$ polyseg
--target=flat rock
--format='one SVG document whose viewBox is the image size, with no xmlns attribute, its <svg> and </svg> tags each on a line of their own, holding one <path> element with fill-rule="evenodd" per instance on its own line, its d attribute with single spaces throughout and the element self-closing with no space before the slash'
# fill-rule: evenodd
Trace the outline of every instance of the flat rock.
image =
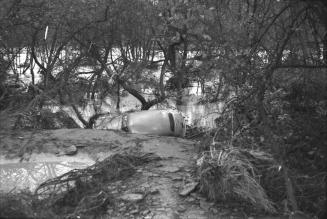
<svg viewBox="0 0 327 219">
<path fill-rule="evenodd" d="M 182 181 L 183 179 L 183 177 L 179 176 L 175 176 L 171 177 L 172 180 L 177 181 Z"/>
<path fill-rule="evenodd" d="M 191 197 L 187 197 L 185 200 L 188 202 L 195 202 L 197 200 L 195 198 Z"/>
<path fill-rule="evenodd" d="M 179 195 L 183 196 L 187 196 L 188 195 L 195 190 L 195 189 L 199 183 L 197 182 L 191 182 L 193 183 L 189 183 L 185 185 L 179 193 Z"/>
<path fill-rule="evenodd" d="M 177 172 L 181 169 L 179 167 L 171 166 L 167 166 L 166 167 L 162 167 L 159 169 L 166 172 L 173 173 Z"/>
<path fill-rule="evenodd" d="M 125 201 L 132 202 L 136 202 L 140 201 L 144 199 L 144 195 L 137 193 L 128 193 L 130 194 L 126 194 L 120 197 L 120 199 L 124 200 Z"/>
<path fill-rule="evenodd" d="M 181 206 L 178 207 L 177 211 L 181 213 L 186 211 L 187 210 L 186 207 L 181 205 Z"/>
<path fill-rule="evenodd" d="M 149 177 L 159 177 L 160 175 L 155 173 L 147 172 L 142 172 L 143 175 Z"/>
<path fill-rule="evenodd" d="M 64 154 L 67 155 L 75 155 L 77 152 L 77 147 L 75 145 L 71 145 L 69 146 L 64 148 Z"/>
<path fill-rule="evenodd" d="M 135 210 L 130 211 L 130 214 L 135 214 L 139 213 L 139 210 L 137 209 L 133 209 Z"/>
</svg>

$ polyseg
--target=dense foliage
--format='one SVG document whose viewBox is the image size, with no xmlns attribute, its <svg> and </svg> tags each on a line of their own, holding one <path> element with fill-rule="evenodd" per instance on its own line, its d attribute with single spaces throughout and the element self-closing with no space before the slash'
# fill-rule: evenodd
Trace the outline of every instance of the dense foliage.
<svg viewBox="0 0 327 219">
<path fill-rule="evenodd" d="M 220 117 L 215 141 L 225 141 L 237 147 L 250 147 L 271 152 L 284 171 L 284 180 L 291 180 L 279 194 L 271 192 L 267 194 L 287 201 L 290 209 L 322 213 L 325 199 L 325 179 L 326 140 L 327 84 L 326 72 L 327 64 L 327 5 L 325 1 L 289 0 L 282 1 L 270 0 L 210 0 L 206 1 L 194 0 L 133 0 L 1 0 L 0 5 L 0 113 L 22 110 L 39 110 L 48 104 L 52 104 L 71 107 L 86 128 L 91 128 L 95 120 L 104 113 L 100 108 L 108 96 L 114 99 L 119 110 L 122 91 L 126 91 L 140 101 L 142 110 L 146 110 L 168 98 L 175 98 L 177 104 L 183 104 L 183 88 L 195 82 L 201 84 L 202 102 L 225 102 L 226 106 L 222 117 Z M 95 114 L 88 120 L 82 116 L 80 109 L 89 103 L 93 104 Z M 143 93 L 149 88 L 153 95 L 148 99 Z"/>
</svg>

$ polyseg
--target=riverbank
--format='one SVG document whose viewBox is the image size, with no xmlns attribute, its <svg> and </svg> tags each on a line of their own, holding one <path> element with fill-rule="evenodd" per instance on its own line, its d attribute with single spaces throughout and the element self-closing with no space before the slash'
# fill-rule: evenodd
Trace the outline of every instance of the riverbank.
<svg viewBox="0 0 327 219">
<path fill-rule="evenodd" d="M 139 154 L 150 155 L 157 158 L 139 165 L 133 165 L 133 171 L 119 179 L 105 182 L 106 192 L 114 201 L 104 205 L 105 209 L 99 218 L 183 218 L 187 219 L 198 218 L 263 218 L 256 213 L 250 211 L 248 207 L 233 203 L 216 203 L 209 201 L 198 192 L 198 181 L 195 166 L 197 157 L 196 148 L 196 142 L 174 137 L 129 134 L 122 132 L 114 131 L 77 129 L 60 129 L 56 130 L 6 131 L 0 131 L 1 142 L 0 149 L 2 157 L 2 165 L 7 160 L 19 159 L 21 164 L 32 162 L 37 162 L 40 157 L 68 157 L 72 160 L 80 155 L 86 154 L 95 162 L 104 162 L 107 158 L 118 154 L 132 156 Z M 75 146 L 77 151 L 69 155 L 65 155 L 65 148 Z M 87 218 L 86 214 L 79 214 L 80 218 Z"/>
</svg>

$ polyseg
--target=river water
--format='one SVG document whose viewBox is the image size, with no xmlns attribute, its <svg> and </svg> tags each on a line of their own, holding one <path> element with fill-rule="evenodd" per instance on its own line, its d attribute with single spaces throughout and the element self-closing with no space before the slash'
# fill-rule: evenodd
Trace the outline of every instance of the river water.
<svg viewBox="0 0 327 219">
<path fill-rule="evenodd" d="M 52 154 L 32 154 L 32 156 L 28 162 L 20 162 L 19 159 L 7 159 L 3 157 L 0 157 L 0 192 L 15 192 L 26 189 L 33 192 L 39 184 L 51 178 L 57 177 L 74 169 L 80 169 L 85 168 L 95 163 L 96 162 L 87 155 L 87 154 L 79 153 L 74 156 L 64 156 L 58 157 Z"/>
</svg>

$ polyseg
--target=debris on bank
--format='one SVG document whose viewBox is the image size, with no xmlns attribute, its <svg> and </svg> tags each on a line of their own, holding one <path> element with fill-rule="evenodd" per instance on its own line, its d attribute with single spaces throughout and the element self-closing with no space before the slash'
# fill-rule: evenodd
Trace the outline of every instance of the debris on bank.
<svg viewBox="0 0 327 219">
<path fill-rule="evenodd" d="M 84 169 L 75 169 L 60 176 L 46 181 L 38 186 L 34 194 L 22 192 L 18 194 L 7 193 L 0 196 L 0 218 L 17 218 L 21 217 L 42 218 L 86 218 L 93 216 L 104 214 L 109 206 L 115 207 L 115 199 L 119 198 L 112 194 L 108 185 L 117 181 L 125 179 L 132 176 L 136 171 L 136 166 L 160 159 L 159 157 L 151 153 L 135 154 L 129 154 L 116 154 L 109 157 L 104 160 Z"/>
</svg>

